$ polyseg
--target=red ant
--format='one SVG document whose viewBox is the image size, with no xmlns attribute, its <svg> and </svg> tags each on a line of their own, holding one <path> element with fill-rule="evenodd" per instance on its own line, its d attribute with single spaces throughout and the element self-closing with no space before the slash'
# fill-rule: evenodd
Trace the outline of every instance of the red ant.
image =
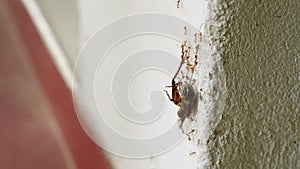
<svg viewBox="0 0 300 169">
<path fill-rule="evenodd" d="M 180 8 L 181 0 L 177 0 L 177 8 Z"/>
</svg>

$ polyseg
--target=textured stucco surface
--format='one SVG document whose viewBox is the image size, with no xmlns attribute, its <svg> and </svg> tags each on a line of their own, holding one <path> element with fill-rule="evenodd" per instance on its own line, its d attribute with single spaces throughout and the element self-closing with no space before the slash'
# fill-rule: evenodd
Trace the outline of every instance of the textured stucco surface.
<svg viewBox="0 0 300 169">
<path fill-rule="evenodd" d="M 208 141 L 210 158 L 210 168 L 300 168 L 300 54 L 300 1 L 296 0 L 221 0 L 219 4 L 211 3 L 211 7 L 216 13 L 212 20 L 214 24 L 211 28 L 212 35 L 215 37 L 214 42 L 220 46 L 220 51 L 226 75 L 227 94 L 226 105 L 223 113 L 222 118 L 215 131 Z"/>
</svg>

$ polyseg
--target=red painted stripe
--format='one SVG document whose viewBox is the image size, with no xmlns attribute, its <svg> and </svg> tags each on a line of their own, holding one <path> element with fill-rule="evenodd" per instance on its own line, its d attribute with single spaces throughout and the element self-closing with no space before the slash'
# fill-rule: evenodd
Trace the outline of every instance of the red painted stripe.
<svg viewBox="0 0 300 169">
<path fill-rule="evenodd" d="M 38 77 L 38 81 L 41 85 L 44 93 L 53 111 L 52 112 L 59 125 L 60 128 L 67 142 L 68 148 L 69 148 L 78 169 L 107 169 L 111 168 L 102 151 L 86 134 L 81 127 L 75 112 L 72 100 L 71 92 L 67 87 L 52 60 L 50 55 L 42 41 L 27 12 L 19 0 L 7 0 L 7 4 L 8 4 L 18 27 L 18 30 L 21 36 L 22 41 L 25 46 L 30 57 L 29 61 L 32 65 L 34 71 Z"/>
</svg>

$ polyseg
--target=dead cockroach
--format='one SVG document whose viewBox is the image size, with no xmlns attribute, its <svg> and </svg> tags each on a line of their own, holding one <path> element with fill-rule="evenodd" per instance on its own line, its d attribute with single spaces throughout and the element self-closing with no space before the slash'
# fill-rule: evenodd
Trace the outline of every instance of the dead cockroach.
<svg viewBox="0 0 300 169">
<path fill-rule="evenodd" d="M 190 47 L 186 47 L 186 42 L 184 42 L 181 47 L 182 48 L 181 61 L 179 67 L 174 76 L 171 83 L 172 85 L 166 87 L 171 87 L 172 89 L 172 97 L 170 97 L 170 96 L 166 90 L 165 91 L 170 101 L 171 101 L 176 105 L 180 107 L 177 113 L 180 122 L 179 127 L 182 128 L 182 125 L 186 118 L 188 118 L 192 120 L 193 117 L 196 113 L 198 109 L 198 105 L 199 95 L 195 88 L 193 86 L 196 80 L 191 77 L 187 76 L 182 76 L 187 80 L 183 82 L 181 81 L 180 81 L 176 83 L 175 79 L 177 78 L 179 72 L 183 72 L 179 70 L 181 70 L 183 64 L 186 63 L 187 70 L 190 71 L 191 68 L 193 70 L 192 73 L 193 75 L 194 70 L 197 65 L 195 61 L 194 65 L 188 63 L 188 60 L 190 56 Z"/>
<path fill-rule="evenodd" d="M 181 96 L 181 101 L 180 108 L 177 113 L 177 114 L 180 119 L 180 123 L 179 127 L 181 128 L 184 121 L 187 118 L 194 120 L 193 117 L 196 113 L 198 110 L 198 101 L 199 99 L 198 94 L 192 85 L 188 84 L 186 84 L 182 86 L 180 90 Z"/>
<path fill-rule="evenodd" d="M 198 102 L 200 97 L 200 93 L 195 85 L 197 80 L 192 77 L 198 64 L 198 55 L 200 47 L 198 43 L 198 38 L 195 46 L 192 46 L 188 41 L 184 41 L 181 46 L 181 61 L 177 70 L 171 82 L 171 86 L 165 86 L 172 88 L 172 98 L 166 90 L 163 90 L 166 92 L 167 96 L 171 102 L 180 107 L 177 113 L 179 120 L 179 126 L 183 131 L 182 126 L 186 118 L 193 120 L 198 110 Z M 187 25 L 184 28 L 184 33 L 187 37 L 188 31 Z M 189 135 L 192 133 L 187 133 L 188 139 L 191 140 Z M 183 65 L 185 66 L 186 70 L 182 70 Z M 198 35 L 200 34 L 195 34 L 195 39 Z M 192 132 L 196 131 L 194 129 Z M 179 72 L 181 73 L 179 76 Z"/>
<path fill-rule="evenodd" d="M 184 63 L 185 59 L 184 58 L 185 51 L 186 41 L 181 45 L 181 54 L 182 52 L 181 57 L 181 61 L 179 67 L 174 76 L 172 79 L 171 86 L 165 86 L 167 87 L 171 87 L 172 89 L 172 99 L 169 94 L 166 90 L 164 90 L 166 93 L 170 101 L 174 103 L 175 105 L 180 106 L 181 100 L 181 96 L 179 91 L 179 87 L 180 83 L 176 83 L 175 80 L 177 78 L 179 71 L 180 73 L 181 68 Z M 182 72 L 181 72 L 182 74 L 184 73 Z"/>
<path fill-rule="evenodd" d="M 171 86 L 165 86 L 167 87 L 171 87 L 172 89 L 172 99 L 169 94 L 166 90 L 164 90 L 166 93 L 170 101 L 172 101 L 175 105 L 180 106 L 181 100 L 181 96 L 179 91 L 179 87 L 180 83 L 176 83 L 175 80 L 176 79 L 179 72 L 184 62 L 183 56 L 184 58 L 184 52 L 185 44 L 182 44 L 181 49 L 182 47 L 182 53 L 181 58 L 182 58 L 178 69 L 173 78 L 171 84 Z"/>
</svg>

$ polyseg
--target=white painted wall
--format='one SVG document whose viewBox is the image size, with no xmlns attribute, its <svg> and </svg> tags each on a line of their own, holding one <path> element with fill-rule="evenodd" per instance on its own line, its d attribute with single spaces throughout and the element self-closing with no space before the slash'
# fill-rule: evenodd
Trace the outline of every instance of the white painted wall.
<svg viewBox="0 0 300 169">
<path fill-rule="evenodd" d="M 215 28 L 211 27 L 210 31 L 215 37 L 215 44 L 219 45 L 224 63 L 227 80 L 229 96 L 222 120 L 217 129 L 211 137 L 209 150 L 211 166 L 215 168 L 262 168 L 297 168 L 299 164 L 299 93 L 297 89 L 299 85 L 299 28 L 299 2 L 290 0 L 286 1 L 277 0 L 273 1 L 241 1 L 221 0 L 219 5 L 210 8 L 217 11 L 212 22 L 216 23 Z M 23 0 L 33 17 L 40 14 L 31 7 L 38 2 L 38 9 L 49 17 L 38 17 L 34 18 L 43 37 L 54 57 L 64 77 L 70 77 L 70 69 L 67 65 L 74 62 L 75 56 L 79 49 L 78 43 L 81 47 L 95 31 L 117 18 L 135 13 L 148 12 L 158 12 L 170 14 L 184 19 L 198 27 L 205 19 L 207 12 L 207 1 L 182 0 L 182 9 L 176 9 L 176 0 L 162 0 L 94 0 L 86 1 L 82 0 L 44 1 Z M 196 158 L 186 158 L 190 148 L 187 143 L 183 144 L 164 155 L 157 158 L 138 160 L 121 158 L 110 155 L 110 159 L 116 168 L 196 168 Z M 71 84 L 70 78 L 65 78 L 67 83 Z"/>
<path fill-rule="evenodd" d="M 79 0 L 80 11 L 80 17 L 81 43 L 84 44 L 96 31 L 115 20 L 125 16 L 141 13 L 150 12 L 162 13 L 175 16 L 185 20 L 196 27 L 200 27 L 200 24 L 204 23 L 208 16 L 207 1 L 198 1 L 196 0 L 182 1 L 182 7 L 179 9 L 176 8 L 176 2 L 171 0 L 167 1 L 155 0 L 150 1 L 144 0 L 95 0 L 89 1 Z M 163 169 L 168 168 L 177 169 L 188 168 L 192 169 L 202 165 L 199 159 L 199 155 L 189 155 L 191 152 L 196 151 L 195 146 L 185 139 L 181 144 L 168 152 L 157 157 L 142 159 L 132 159 L 119 157 L 108 153 L 109 158 L 116 169 L 138 169 L 142 168 L 147 169 Z M 118 50 L 125 51 L 122 53 L 132 53 L 132 52 L 147 48 L 163 48 L 169 51 L 175 55 L 180 55 L 180 46 L 172 41 L 161 39 L 159 41 L 155 40 L 155 37 L 143 37 L 143 39 L 134 38 L 134 42 L 126 41 L 127 46 L 135 45 L 136 49 L 124 48 L 118 48 Z M 177 108 L 171 104 L 167 103 L 172 111 L 166 113 L 175 115 L 168 119 L 172 123 L 176 122 L 176 114 Z M 163 75 L 163 79 L 159 81 L 158 85 L 162 85 L 161 88 L 165 85 L 170 83 L 170 77 Z M 147 109 L 147 105 L 145 108 L 145 101 L 140 102 L 136 102 L 135 106 L 139 107 L 142 109 Z M 132 134 L 133 130 L 124 128 L 124 125 L 123 128 L 119 128 L 120 132 L 128 133 Z M 162 131 L 156 131 L 156 133 L 148 133 L 148 135 L 157 135 Z M 169 127 L 165 125 L 160 127 L 162 128 Z M 153 45 L 152 41 L 157 43 Z M 111 65 L 113 68 L 115 65 Z"/>
<path fill-rule="evenodd" d="M 176 9 L 176 1 L 170 0 L 167 1 L 155 0 L 150 1 L 146 0 L 93 0 L 87 1 L 81 0 L 75 1 L 70 1 L 66 0 L 62 1 L 22 0 L 29 10 L 37 25 L 46 44 L 52 53 L 55 61 L 65 78 L 67 83 L 71 86 L 72 81 L 70 77 L 79 50 L 95 32 L 113 21 L 122 17 L 140 13 L 160 13 L 174 16 L 183 19 L 195 27 L 199 28 L 201 24 L 205 23 L 209 15 L 208 2 L 204 0 L 200 1 L 196 0 L 182 0 L 180 9 Z M 112 164 L 117 169 L 154 168 L 161 169 L 170 168 L 174 169 L 189 168 L 202 168 L 207 161 L 205 142 L 208 136 L 210 127 L 210 116 L 213 115 L 213 119 L 218 120 L 220 112 L 213 112 L 215 101 L 211 94 L 217 92 L 213 89 L 215 84 L 220 85 L 216 81 L 209 81 L 208 73 L 217 67 L 216 77 L 221 76 L 221 67 L 215 65 L 218 60 L 217 58 L 210 57 L 213 49 L 208 46 L 209 42 L 206 36 L 205 43 L 206 47 L 202 54 L 208 56 L 200 61 L 201 66 L 199 76 L 201 80 L 199 82 L 204 93 L 208 99 L 200 103 L 199 108 L 201 112 L 199 121 L 196 124 L 197 132 L 197 137 L 191 142 L 186 139 L 173 149 L 162 155 L 154 157 L 141 159 L 130 159 L 117 156 L 107 153 Z M 157 39 L 157 37 L 152 36 L 148 36 L 141 39 L 137 38 L 131 41 L 125 43 L 118 49 L 119 53 L 125 53 L 129 54 L 142 49 L 149 48 L 157 48 L 167 50 L 175 56 L 180 56 L 180 43 L 164 38 Z M 87 65 L 79 70 L 81 76 L 76 76 L 76 89 L 85 93 L 84 87 L 91 75 L 89 72 L 90 66 L 99 60 L 84 60 L 83 58 L 82 63 Z M 118 119 L 112 119 L 111 123 L 119 126 L 119 132 L 137 136 L 142 133 L 143 136 L 156 135 L 161 134 L 162 130 L 147 132 L 142 128 L 135 129 L 120 125 L 124 123 Z M 177 118 L 176 113 L 178 108 L 168 101 L 167 108 L 167 116 L 161 118 L 167 120 L 159 127 L 168 129 L 168 125 L 176 123 Z M 153 87 L 150 85 L 146 92 L 139 92 L 137 99 L 133 100 L 135 107 L 145 110 L 151 106 L 147 102 L 146 96 L 150 94 Z M 153 77 L 154 79 L 154 86 L 159 86 L 159 90 L 163 90 L 164 86 L 169 84 L 172 77 L 160 74 Z M 89 120 L 85 121 L 86 124 L 90 124 L 95 132 L 98 132 L 97 126 L 99 122 L 96 116 L 86 114 L 84 118 Z M 89 112 L 89 100 L 79 100 L 83 112 Z M 197 138 L 201 138 L 201 149 L 197 145 Z M 143 77 L 135 84 L 140 84 L 145 77 Z M 198 153 L 195 155 L 189 155 L 194 151 Z M 118 53 L 113 53 L 110 57 L 114 57 Z M 173 67 L 173 73 L 177 67 Z M 147 85 L 143 83 L 143 89 Z M 150 42 L 156 41 L 155 45 Z M 109 67 L 117 66 L 112 64 Z M 101 81 L 98 82 L 101 87 Z M 134 49 L 130 47 L 134 45 Z M 159 76 L 161 80 L 157 80 Z M 184 32 L 182 25 L 182 32 Z"/>
</svg>

